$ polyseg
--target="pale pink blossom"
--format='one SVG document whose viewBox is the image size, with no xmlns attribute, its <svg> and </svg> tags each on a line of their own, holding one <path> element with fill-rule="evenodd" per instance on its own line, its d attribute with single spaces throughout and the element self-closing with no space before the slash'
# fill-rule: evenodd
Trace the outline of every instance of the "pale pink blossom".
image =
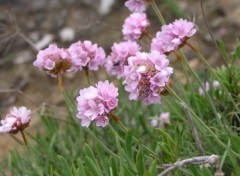
<svg viewBox="0 0 240 176">
<path fill-rule="evenodd" d="M 169 61 L 166 56 L 154 51 L 150 53 L 144 53 L 138 52 L 135 56 L 129 57 L 128 61 L 128 65 L 124 67 L 124 77 L 125 79 L 123 83 L 125 84 L 125 90 L 129 92 L 129 99 L 132 100 L 138 100 L 136 99 L 142 100 L 145 105 L 156 103 L 160 103 L 160 94 L 165 88 L 173 71 L 173 68 L 169 67 Z"/>
<path fill-rule="evenodd" d="M 214 89 L 218 89 L 220 86 L 220 82 L 217 80 L 213 80 L 213 87 Z"/>
<path fill-rule="evenodd" d="M 50 75 L 53 77 L 56 77 L 58 73 L 62 73 L 68 71 L 72 71 L 72 70 L 75 66 L 67 50 L 63 48 L 58 48 L 56 44 L 50 44 L 46 49 L 39 51 L 38 55 L 37 53 L 37 58 L 33 63 L 34 66 L 39 68 L 40 69 L 45 71 Z"/>
<path fill-rule="evenodd" d="M 90 86 L 90 87 L 80 90 L 79 94 L 80 94 L 77 98 L 77 108 L 78 112 L 77 114 L 77 118 L 81 119 L 81 125 L 87 127 L 91 124 L 92 121 L 95 121 L 97 126 L 105 127 L 109 122 L 108 115 L 117 107 L 118 103 L 118 98 L 117 100 L 118 92 L 118 88 L 114 86 L 114 84 L 107 81 L 101 82 L 101 81 L 94 87 Z"/>
<path fill-rule="evenodd" d="M 133 56 L 140 50 L 140 46 L 135 42 L 131 41 L 124 41 L 126 42 L 114 43 L 114 44 L 111 48 L 112 52 L 111 53 L 107 58 L 107 60 L 105 66 L 107 70 L 110 75 L 116 75 L 118 79 L 119 78 L 123 77 L 124 66 L 125 64 L 126 66 L 128 57 Z"/>
<path fill-rule="evenodd" d="M 205 81 L 205 85 L 204 88 L 207 93 L 210 89 L 210 85 L 208 81 L 206 83 Z M 204 95 L 204 91 L 202 87 L 199 87 L 198 91 L 200 95 Z"/>
<path fill-rule="evenodd" d="M 122 32 L 124 36 L 124 39 L 127 40 L 137 41 L 142 36 L 144 31 L 150 26 L 150 23 L 145 13 L 132 13 L 130 16 L 125 19 L 123 26 Z"/>
<path fill-rule="evenodd" d="M 20 130 L 24 130 L 29 124 L 30 122 L 30 118 L 31 110 L 30 110 L 25 107 L 20 107 L 18 108 L 14 107 L 9 114 L 7 114 L 5 118 L 1 120 L 0 133 L 16 133 Z"/>
<path fill-rule="evenodd" d="M 196 29 L 194 24 L 193 23 L 183 19 L 177 19 L 179 20 L 175 20 L 174 22 L 167 25 L 163 25 L 160 31 L 156 33 L 156 37 L 152 39 L 151 48 L 151 50 L 155 50 L 161 53 L 167 53 L 179 48 L 185 43 L 187 39 L 191 37 L 196 33 Z"/>
<path fill-rule="evenodd" d="M 73 44 L 68 48 L 68 52 L 69 52 L 74 64 L 74 70 L 80 70 L 84 67 L 88 68 L 90 70 L 96 70 L 105 63 L 106 57 L 105 51 L 104 51 L 102 47 L 98 47 L 98 45 L 96 44 L 94 44 L 90 41 L 82 41 L 84 42 L 79 41 Z"/>
<path fill-rule="evenodd" d="M 170 113 L 168 112 L 162 112 L 160 115 L 159 122 L 160 120 L 159 126 L 160 124 L 160 128 L 165 128 L 165 125 L 169 125 L 170 123 Z"/>
<path fill-rule="evenodd" d="M 144 0 L 129 0 L 125 2 L 125 6 L 132 12 L 140 12 L 140 13 L 145 11 L 146 9 L 146 1 Z"/>
</svg>

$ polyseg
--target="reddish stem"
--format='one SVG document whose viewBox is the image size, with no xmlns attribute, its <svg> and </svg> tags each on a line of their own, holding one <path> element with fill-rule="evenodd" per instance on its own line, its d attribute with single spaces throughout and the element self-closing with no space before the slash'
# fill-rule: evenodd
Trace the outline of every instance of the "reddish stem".
<svg viewBox="0 0 240 176">
<path fill-rule="evenodd" d="M 174 53 L 179 61 L 182 61 L 182 57 L 180 53 L 179 52 L 179 51 L 174 50 Z"/>
<path fill-rule="evenodd" d="M 191 48 L 195 53 L 199 53 L 198 49 L 194 47 L 194 46 L 187 42 L 184 43 Z"/>
<path fill-rule="evenodd" d="M 59 71 L 57 75 L 58 79 L 58 86 L 61 91 L 65 90 L 63 88 L 63 82 L 61 72 Z"/>
<path fill-rule="evenodd" d="M 24 131 L 21 129 L 20 128 L 20 132 L 23 139 L 24 143 L 27 148 L 29 147 L 27 141 Z"/>
<path fill-rule="evenodd" d="M 119 124 L 120 122 L 120 120 L 116 115 L 112 114 L 108 114 L 109 116 L 110 117 L 117 123 Z"/>
<path fill-rule="evenodd" d="M 151 36 L 146 29 L 143 33 L 144 36 L 151 42 L 152 41 L 152 37 Z"/>
</svg>

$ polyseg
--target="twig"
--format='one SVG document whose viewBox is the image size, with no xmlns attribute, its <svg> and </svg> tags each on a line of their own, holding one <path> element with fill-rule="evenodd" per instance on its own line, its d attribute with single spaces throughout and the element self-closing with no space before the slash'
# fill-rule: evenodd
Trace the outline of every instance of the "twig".
<svg viewBox="0 0 240 176">
<path fill-rule="evenodd" d="M 194 139 L 198 149 L 201 155 L 205 155 L 205 152 L 200 139 L 198 133 L 198 132 L 194 124 L 192 116 L 190 112 L 189 112 L 186 104 L 182 102 L 181 104 L 183 108 L 189 124 L 192 134 L 192 135 Z"/>
<path fill-rule="evenodd" d="M 179 161 L 177 161 L 177 162 L 173 164 L 169 164 L 167 165 L 167 169 L 166 169 L 157 176 L 163 176 L 170 172 L 171 171 L 177 168 L 182 167 L 189 165 L 198 164 L 198 165 L 203 164 L 209 164 L 213 165 L 214 164 L 218 165 L 219 163 L 219 156 L 215 155 L 212 155 L 208 156 L 203 156 L 195 157 Z"/>
</svg>

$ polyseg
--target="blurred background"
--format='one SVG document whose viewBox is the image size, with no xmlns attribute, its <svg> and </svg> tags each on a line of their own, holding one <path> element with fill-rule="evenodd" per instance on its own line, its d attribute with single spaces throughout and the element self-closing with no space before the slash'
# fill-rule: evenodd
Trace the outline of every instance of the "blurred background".
<svg viewBox="0 0 240 176">
<path fill-rule="evenodd" d="M 110 54 L 112 43 L 122 41 L 122 37 L 121 30 L 124 19 L 131 13 L 124 6 L 124 0 L 0 0 L 0 117 L 4 117 L 11 107 L 23 105 L 33 110 L 31 126 L 27 131 L 33 134 L 37 130 L 41 130 L 39 113 L 50 110 L 57 112 L 60 118 L 66 113 L 64 107 L 64 100 L 59 91 L 57 85 L 57 80 L 48 76 L 45 72 L 39 70 L 33 67 L 32 63 L 35 59 L 37 54 L 37 49 L 42 49 L 46 47 L 51 43 L 56 43 L 60 47 L 68 47 L 70 44 L 79 40 L 90 40 L 104 48 L 107 54 Z M 199 1 L 193 0 L 156 0 L 157 5 L 161 10 L 167 22 L 171 22 L 177 18 L 186 18 L 191 21 L 195 22 L 198 29 L 198 34 L 189 41 L 201 50 L 208 60 L 213 66 L 219 66 L 222 62 L 221 58 L 209 34 L 201 12 Z M 231 51 L 240 35 L 240 0 L 206 0 L 204 4 L 206 15 L 216 40 L 223 40 L 228 51 Z M 79 72 L 75 74 L 68 74 L 64 76 L 64 86 L 67 90 L 75 92 L 87 85 L 85 75 Z M 8 153 L 9 149 L 13 147 L 18 147 L 18 142 L 10 134 L 1 134 L 0 139 L 0 158 Z M 152 25 L 149 33 L 153 36 L 162 27 L 150 6 L 147 13 Z M 200 63 L 194 54 L 188 48 L 184 48 L 190 61 L 191 66 L 196 69 L 205 69 Z M 95 71 L 91 73 L 91 78 L 95 80 L 101 80 L 104 76 L 104 69 L 102 69 L 98 75 Z M 184 81 L 180 69 L 176 74 Z M 176 60 L 173 56 L 169 56 L 173 65 Z M 143 40 L 141 43 L 147 42 Z M 21 139 L 17 134 L 17 138 Z"/>
</svg>

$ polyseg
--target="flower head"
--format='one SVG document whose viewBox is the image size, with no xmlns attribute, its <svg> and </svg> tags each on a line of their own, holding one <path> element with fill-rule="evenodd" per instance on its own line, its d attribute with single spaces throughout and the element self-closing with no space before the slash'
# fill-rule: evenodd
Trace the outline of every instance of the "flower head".
<svg viewBox="0 0 240 176">
<path fill-rule="evenodd" d="M 7 114 L 5 118 L 2 120 L 1 120 L 0 133 L 16 133 L 20 130 L 24 130 L 28 125 L 30 122 L 30 118 L 31 110 L 30 110 L 25 107 L 20 107 L 18 108 L 14 107 L 9 114 Z"/>
<path fill-rule="evenodd" d="M 196 33 L 196 29 L 194 24 L 193 23 L 186 20 L 180 19 L 176 20 L 174 22 L 167 25 L 163 25 L 161 29 L 161 31 L 157 32 L 156 37 L 152 39 L 151 50 L 155 50 L 161 53 L 167 53 L 180 47 L 184 44 L 185 41 Z"/>
<path fill-rule="evenodd" d="M 118 92 L 118 88 L 117 88 L 112 84 L 114 83 L 109 83 L 109 81 L 100 82 L 94 87 L 90 86 L 90 87 L 80 90 L 80 94 L 77 98 L 77 108 L 78 112 L 77 117 L 78 118 L 82 120 L 81 123 L 82 126 L 88 127 L 92 121 L 96 121 L 96 126 L 100 126 L 104 127 L 109 123 L 108 114 L 109 114 L 117 107 L 118 103 L 118 98 L 117 100 Z"/>
<path fill-rule="evenodd" d="M 126 42 L 114 43 L 114 44 L 111 49 L 112 49 L 112 53 L 108 57 L 105 65 L 107 70 L 109 74 L 114 75 L 115 75 L 119 78 L 123 77 L 123 76 L 124 65 L 126 65 L 128 57 L 133 56 L 140 50 L 140 46 L 135 42 L 131 41 L 124 41 Z"/>
<path fill-rule="evenodd" d="M 66 49 L 56 47 L 58 46 L 54 44 L 50 44 L 46 49 L 39 51 L 37 58 L 33 63 L 33 65 L 41 69 L 46 71 L 49 74 L 54 77 L 60 72 L 61 73 L 67 71 L 71 71 L 74 66 L 74 64 L 69 54 Z"/>
<path fill-rule="evenodd" d="M 134 41 L 139 40 L 145 30 L 150 26 L 150 23 L 145 13 L 132 13 L 129 17 L 125 19 L 125 21 L 123 25 L 122 33 L 123 33 L 125 41 L 126 40 L 130 40 Z"/>
<path fill-rule="evenodd" d="M 132 12 L 140 12 L 140 13 L 145 11 L 146 8 L 146 4 L 145 0 L 129 0 L 125 2 L 125 6 Z"/>
<path fill-rule="evenodd" d="M 104 50 L 96 44 L 94 44 L 90 41 L 82 41 L 84 42 L 79 41 L 73 44 L 68 48 L 68 52 L 69 52 L 74 64 L 75 65 L 74 70 L 81 70 L 83 66 L 89 68 L 89 70 L 96 70 L 105 63 L 105 61 L 106 55 Z"/>
<path fill-rule="evenodd" d="M 145 53 L 138 52 L 135 56 L 129 57 L 128 62 L 128 66 L 124 66 L 124 71 L 125 81 L 123 82 L 126 86 L 125 85 L 125 90 L 129 92 L 129 100 L 135 100 L 139 99 L 143 101 L 146 105 L 153 103 L 160 103 L 160 93 L 164 90 L 166 85 L 169 81 L 170 75 L 173 71 L 174 68 L 168 67 L 169 61 L 166 56 L 157 52 Z"/>
</svg>

